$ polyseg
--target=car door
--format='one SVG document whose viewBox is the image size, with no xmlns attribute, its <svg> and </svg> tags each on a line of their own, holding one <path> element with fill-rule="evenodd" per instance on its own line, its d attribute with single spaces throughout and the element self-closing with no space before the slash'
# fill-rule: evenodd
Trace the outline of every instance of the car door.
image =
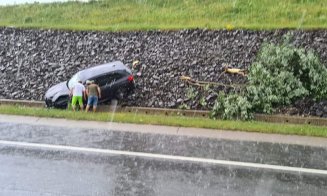
<svg viewBox="0 0 327 196">
<path fill-rule="evenodd" d="M 117 71 L 116 73 L 115 71 L 115 75 L 114 73 L 112 77 L 113 79 L 111 85 L 111 92 L 114 93 L 118 90 L 121 89 L 125 89 L 126 87 L 126 83 L 128 82 L 127 77 L 128 79 L 128 75 L 126 75 L 126 73 L 121 71 Z"/>
<path fill-rule="evenodd" d="M 95 84 L 96 84 L 100 87 L 101 91 L 101 99 L 105 100 L 106 98 L 107 100 L 108 94 L 105 92 L 107 92 L 106 87 L 107 82 L 108 84 L 109 77 L 108 79 L 108 74 L 103 74 L 105 75 L 101 75 L 91 79 L 94 80 Z"/>
<path fill-rule="evenodd" d="M 101 90 L 102 99 L 105 100 L 112 98 L 113 94 L 114 94 L 113 89 L 115 88 L 116 84 L 117 81 L 121 78 L 121 74 L 120 74 L 116 72 L 112 72 L 104 75 L 102 75 L 94 79 L 96 84 L 98 84 Z"/>
</svg>

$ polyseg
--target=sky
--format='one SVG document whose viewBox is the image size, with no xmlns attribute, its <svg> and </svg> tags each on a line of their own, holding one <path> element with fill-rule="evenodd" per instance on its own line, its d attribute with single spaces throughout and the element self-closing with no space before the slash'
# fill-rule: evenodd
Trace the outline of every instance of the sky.
<svg viewBox="0 0 327 196">
<path fill-rule="evenodd" d="M 16 4 L 31 3 L 37 2 L 42 3 L 57 2 L 61 2 L 70 1 L 68 0 L 0 0 L 0 5 L 14 5 Z M 78 0 L 81 1 L 89 1 L 87 0 Z"/>
</svg>

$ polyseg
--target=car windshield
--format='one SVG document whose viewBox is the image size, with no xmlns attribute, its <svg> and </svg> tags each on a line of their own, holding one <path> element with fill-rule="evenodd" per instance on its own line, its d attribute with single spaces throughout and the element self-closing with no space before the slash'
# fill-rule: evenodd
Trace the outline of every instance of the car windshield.
<svg viewBox="0 0 327 196">
<path fill-rule="evenodd" d="M 72 77 L 68 82 L 67 85 L 68 88 L 70 89 L 77 83 L 80 78 L 81 80 L 80 76 L 80 72 L 79 72 L 74 75 Z"/>
</svg>

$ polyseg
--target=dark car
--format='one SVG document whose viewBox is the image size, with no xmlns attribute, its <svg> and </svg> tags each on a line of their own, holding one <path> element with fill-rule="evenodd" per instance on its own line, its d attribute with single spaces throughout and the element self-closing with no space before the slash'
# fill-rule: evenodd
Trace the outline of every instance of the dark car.
<svg viewBox="0 0 327 196">
<path fill-rule="evenodd" d="M 45 94 L 45 102 L 47 107 L 66 108 L 70 98 L 69 96 L 71 88 L 80 80 L 85 84 L 87 80 L 92 80 L 101 87 L 101 98 L 99 101 L 100 104 L 109 101 L 114 98 L 120 100 L 125 98 L 134 88 L 134 78 L 131 70 L 120 61 L 113 62 L 96 66 L 77 72 L 70 80 L 63 82 L 51 87 Z"/>
</svg>

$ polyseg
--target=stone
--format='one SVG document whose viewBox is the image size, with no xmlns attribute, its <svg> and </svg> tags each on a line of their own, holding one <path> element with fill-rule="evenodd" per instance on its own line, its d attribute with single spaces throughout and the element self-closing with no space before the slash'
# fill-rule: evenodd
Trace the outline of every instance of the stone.
<svg viewBox="0 0 327 196">
<path fill-rule="evenodd" d="M 323 115 L 323 111 L 319 110 L 316 110 L 315 115 L 321 117 Z"/>
</svg>

